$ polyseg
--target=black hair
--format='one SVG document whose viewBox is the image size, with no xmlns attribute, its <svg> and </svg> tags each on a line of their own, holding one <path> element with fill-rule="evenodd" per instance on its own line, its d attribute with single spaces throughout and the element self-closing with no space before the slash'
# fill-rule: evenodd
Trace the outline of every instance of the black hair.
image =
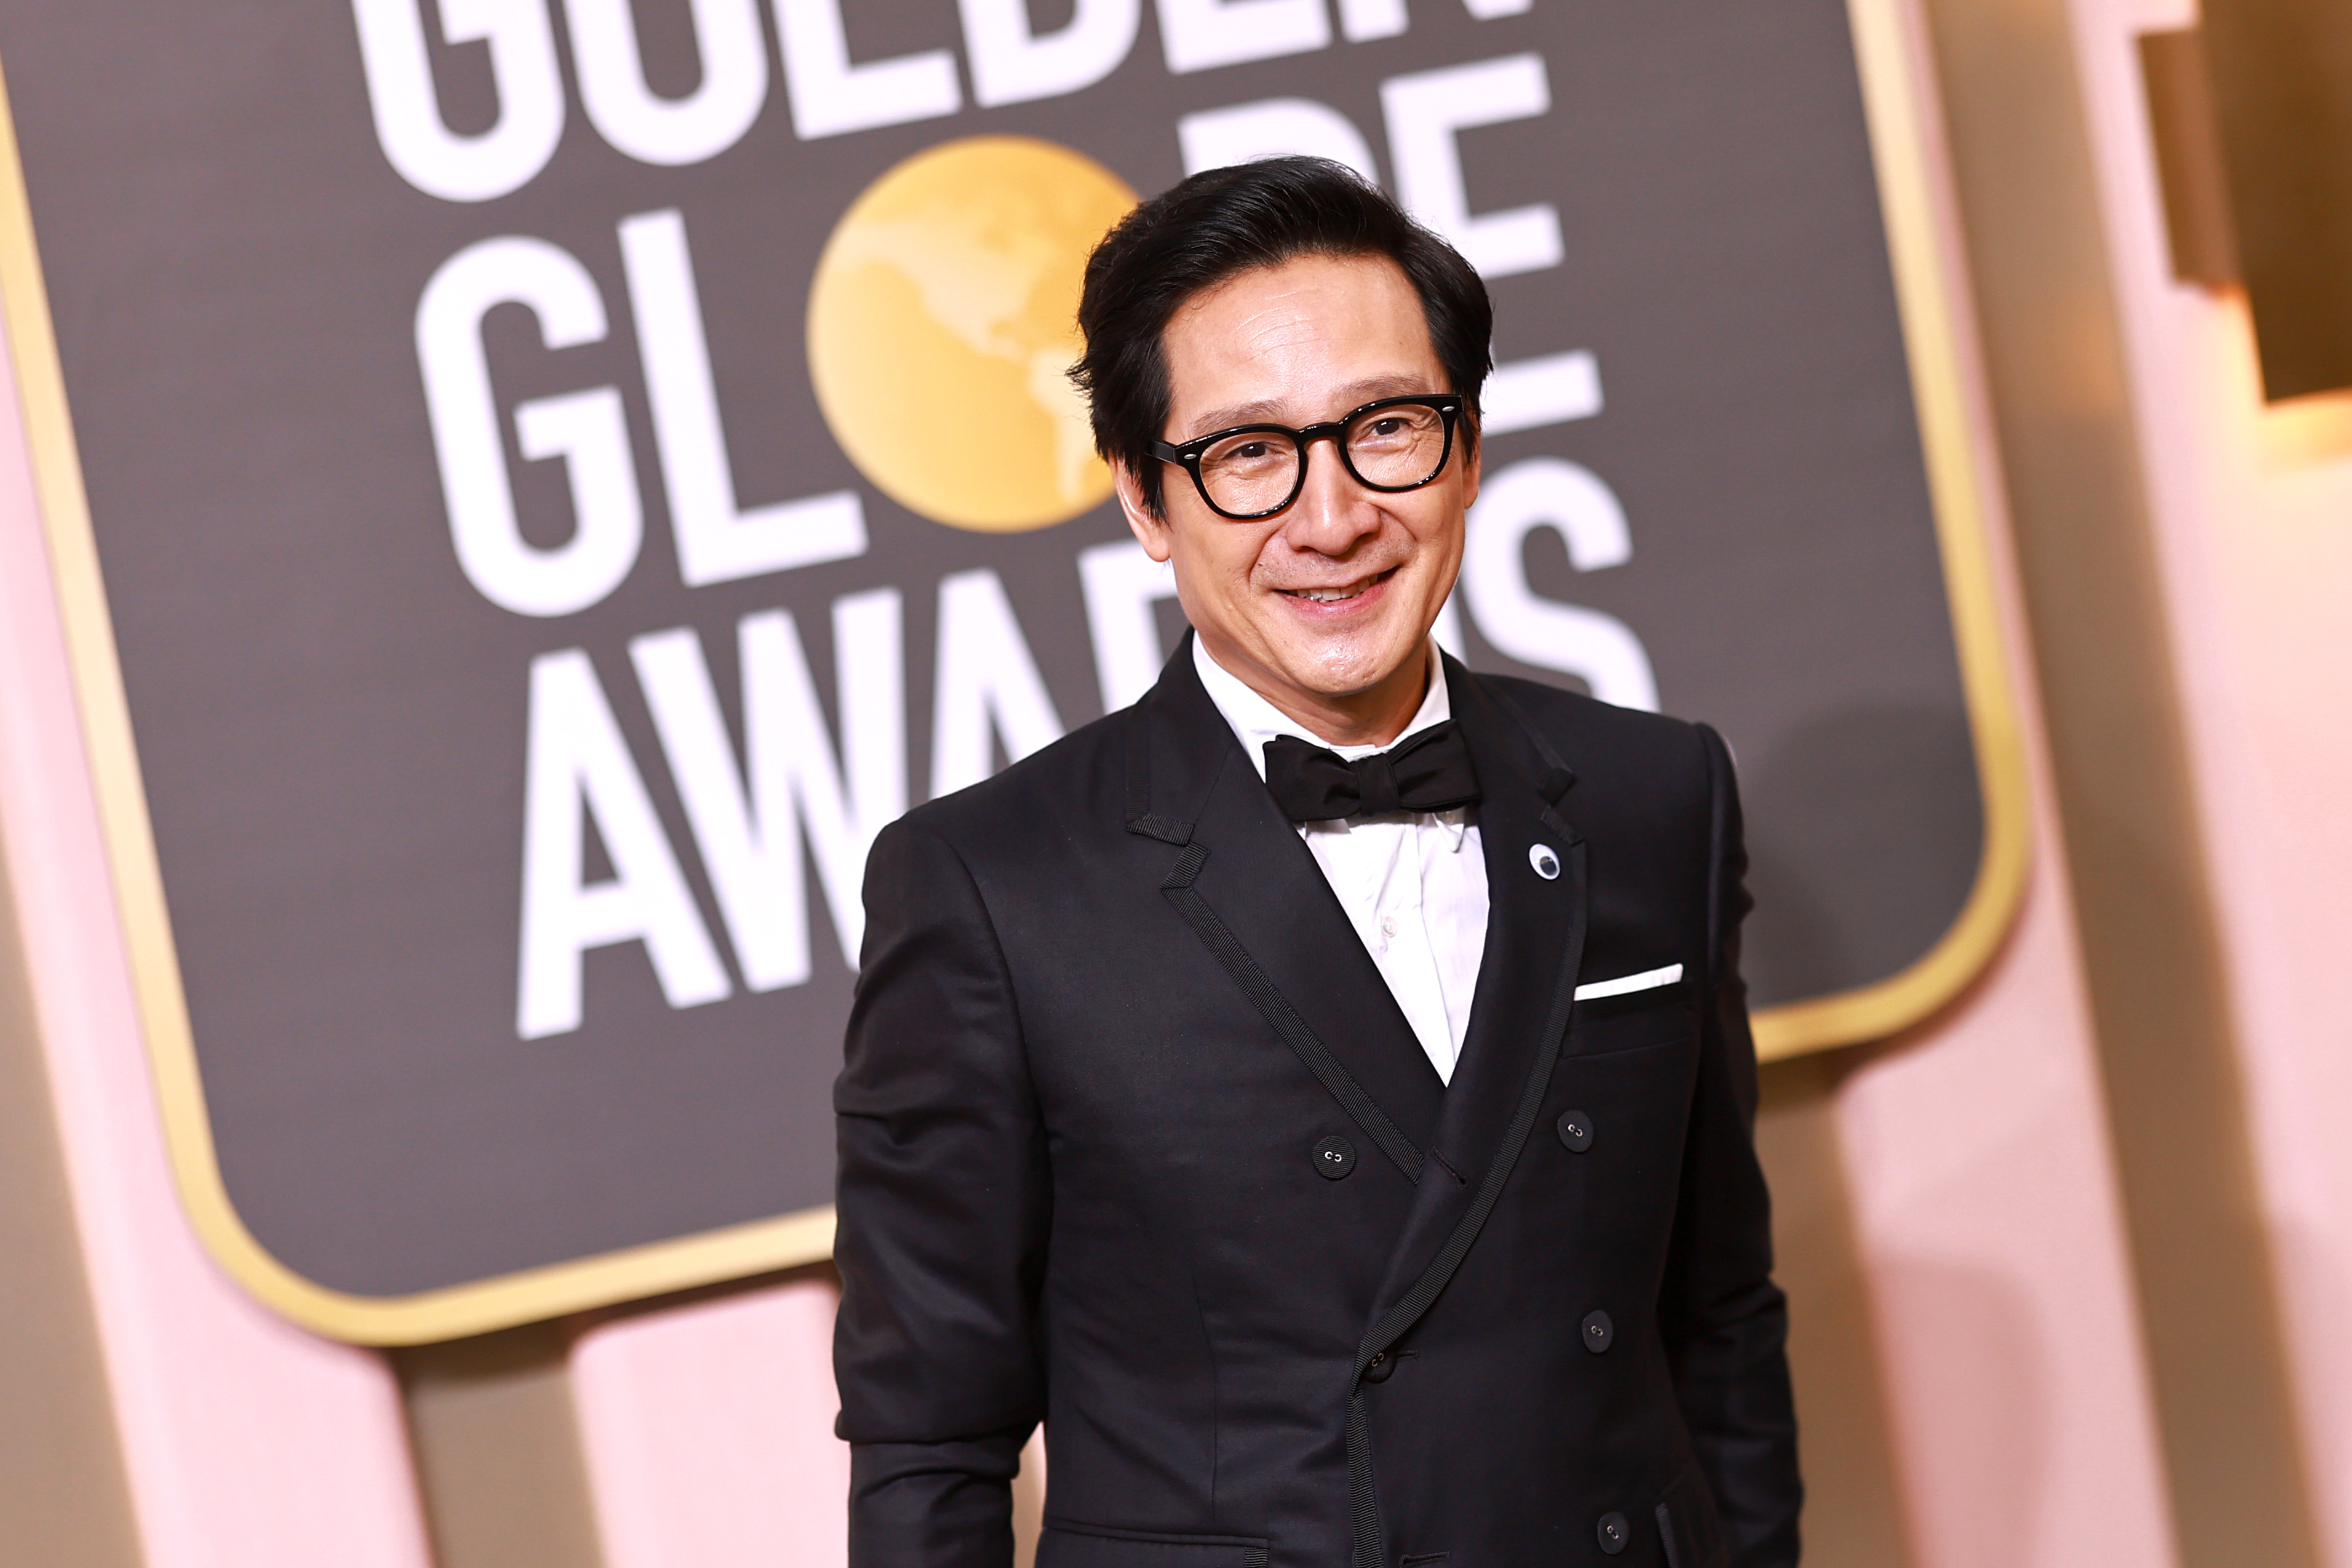
<svg viewBox="0 0 2352 1568">
<path fill-rule="evenodd" d="M 1125 465 L 1138 478 L 1153 514 L 1162 507 L 1162 465 L 1151 457 L 1150 443 L 1161 438 L 1171 399 L 1163 340 L 1165 327 L 1183 301 L 1244 271 L 1280 265 L 1299 256 L 1384 256 L 1399 266 L 1419 296 L 1435 353 L 1453 386 L 1474 412 L 1491 361 L 1492 307 L 1479 275 L 1446 241 L 1412 218 L 1385 193 L 1349 166 L 1320 157 L 1293 156 L 1201 172 L 1135 208 L 1096 246 L 1087 263 L 1078 316 L 1086 352 L 1069 374 L 1088 398 L 1096 447 L 1107 460 Z"/>
</svg>

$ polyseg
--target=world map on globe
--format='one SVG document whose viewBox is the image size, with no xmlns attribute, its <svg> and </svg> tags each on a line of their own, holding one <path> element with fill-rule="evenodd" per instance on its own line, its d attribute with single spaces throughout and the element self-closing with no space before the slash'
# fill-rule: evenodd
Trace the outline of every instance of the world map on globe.
<svg viewBox="0 0 2352 1568">
<path fill-rule="evenodd" d="M 1059 523 L 1097 506 L 1111 494 L 1111 475 L 1094 452 L 1085 402 L 1066 376 L 1081 348 L 1074 319 L 1087 253 L 1136 200 L 1131 189 L 1096 162 L 1058 144 L 1026 138 L 982 136 L 935 146 L 887 171 L 844 213 L 819 262 L 809 299 L 808 343 L 812 381 L 834 437 L 872 484 L 911 511 L 952 527 L 1009 532 Z"/>
</svg>

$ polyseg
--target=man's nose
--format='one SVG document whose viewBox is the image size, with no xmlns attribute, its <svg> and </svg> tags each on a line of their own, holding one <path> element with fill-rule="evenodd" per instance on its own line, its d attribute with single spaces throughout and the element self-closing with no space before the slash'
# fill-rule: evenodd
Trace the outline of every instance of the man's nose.
<svg viewBox="0 0 2352 1568">
<path fill-rule="evenodd" d="M 1315 442 L 1306 452 L 1307 471 L 1302 490 L 1284 520 L 1283 534 L 1294 548 L 1332 556 L 1344 555 L 1358 540 L 1379 530 L 1381 521 L 1377 497 L 1356 480 L 1341 460 L 1337 439 L 1328 438 Z"/>
</svg>

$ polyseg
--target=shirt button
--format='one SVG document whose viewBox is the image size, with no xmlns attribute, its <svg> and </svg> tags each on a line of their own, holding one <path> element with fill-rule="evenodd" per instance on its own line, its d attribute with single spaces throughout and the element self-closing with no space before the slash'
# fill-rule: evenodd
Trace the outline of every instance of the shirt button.
<svg viewBox="0 0 2352 1568">
<path fill-rule="evenodd" d="M 1613 1339 L 1613 1324 L 1609 1315 L 1603 1311 L 1595 1310 L 1585 1316 L 1581 1323 L 1582 1342 L 1588 1350 L 1596 1354 L 1606 1352 Z"/>
<path fill-rule="evenodd" d="M 1381 930 L 1383 936 L 1390 939 L 1396 937 L 1396 924 L 1393 915 L 1383 916 L 1381 925 Z"/>
</svg>

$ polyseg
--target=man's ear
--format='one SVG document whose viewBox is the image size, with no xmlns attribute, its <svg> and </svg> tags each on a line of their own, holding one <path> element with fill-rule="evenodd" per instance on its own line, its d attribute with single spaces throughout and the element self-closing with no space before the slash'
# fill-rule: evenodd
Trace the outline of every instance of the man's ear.
<svg viewBox="0 0 2352 1568">
<path fill-rule="evenodd" d="M 1153 512 L 1147 502 L 1140 481 L 1123 461 L 1113 463 L 1116 493 L 1125 519 L 1134 537 L 1154 562 L 1166 563 L 1172 554 L 1172 537 L 1166 518 Z"/>
<path fill-rule="evenodd" d="M 1483 443 L 1475 423 L 1465 422 L 1468 438 L 1465 456 L 1465 488 L 1464 504 L 1466 510 L 1477 498 L 1482 473 Z"/>
</svg>

